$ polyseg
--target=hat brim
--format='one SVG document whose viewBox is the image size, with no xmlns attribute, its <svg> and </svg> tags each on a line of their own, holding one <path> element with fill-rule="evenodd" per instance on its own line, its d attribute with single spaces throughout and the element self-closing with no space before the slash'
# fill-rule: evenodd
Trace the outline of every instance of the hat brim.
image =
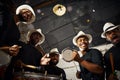
<svg viewBox="0 0 120 80">
<path fill-rule="evenodd" d="M 31 40 L 30 39 L 31 34 L 35 32 L 39 32 L 42 36 L 42 40 L 41 40 L 35 45 L 41 44 L 45 41 L 45 37 L 43 33 L 42 34 L 41 29 L 38 29 L 34 30 L 28 31 L 27 37 L 27 41 Z"/>
<path fill-rule="evenodd" d="M 93 42 L 92 41 L 92 36 L 89 34 L 84 34 L 80 35 L 76 35 L 73 39 L 73 43 L 76 47 L 77 45 L 76 41 L 78 37 L 82 36 L 86 36 L 89 40 L 89 43 Z"/>
<path fill-rule="evenodd" d="M 114 30 L 116 28 L 120 26 L 120 25 L 116 25 L 118 26 L 115 26 L 102 33 L 101 36 L 102 38 L 106 38 L 105 33 L 109 31 Z"/>
<path fill-rule="evenodd" d="M 26 4 L 22 5 L 20 5 L 16 10 L 16 14 L 17 16 L 20 12 L 20 10 L 25 9 L 27 9 L 31 11 L 33 15 L 30 21 L 26 23 L 28 23 L 29 24 L 34 22 L 36 18 L 36 16 L 33 9 L 32 8 L 32 7 Z"/>
</svg>

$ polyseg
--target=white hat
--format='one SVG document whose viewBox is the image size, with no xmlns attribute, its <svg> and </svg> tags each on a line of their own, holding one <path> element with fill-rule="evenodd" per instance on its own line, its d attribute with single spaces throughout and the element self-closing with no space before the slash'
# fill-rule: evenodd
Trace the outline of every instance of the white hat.
<svg viewBox="0 0 120 80">
<path fill-rule="evenodd" d="M 92 40 L 92 36 L 90 34 L 86 34 L 82 31 L 78 31 L 80 32 L 73 38 L 73 44 L 77 46 L 77 45 L 76 41 L 78 37 L 83 36 L 84 36 L 88 37 L 89 41 L 90 44 Z"/>
<path fill-rule="evenodd" d="M 31 11 L 33 15 L 31 20 L 28 22 L 26 23 L 30 23 L 34 22 L 36 17 L 34 11 L 31 6 L 30 6 L 26 4 L 22 5 L 20 5 L 16 10 L 16 15 L 18 15 L 22 9 L 27 9 Z"/>
<path fill-rule="evenodd" d="M 50 50 L 50 53 L 56 52 L 57 55 L 59 53 L 58 48 L 54 48 Z"/>
<path fill-rule="evenodd" d="M 57 16 L 61 16 L 65 14 L 66 10 L 66 7 L 60 4 L 58 4 L 53 7 L 53 11 Z"/>
<path fill-rule="evenodd" d="M 115 25 L 109 22 L 105 23 L 105 24 L 103 28 L 103 33 L 101 35 L 102 38 L 106 38 L 105 35 L 105 33 L 114 29 L 118 27 L 119 26 L 120 26 L 120 25 L 119 25 L 115 26 Z"/>
<path fill-rule="evenodd" d="M 42 29 L 35 29 L 28 31 L 27 35 L 26 38 L 27 36 L 27 41 L 31 40 L 30 39 L 31 34 L 34 32 L 39 32 L 42 36 L 42 40 L 41 40 L 36 44 L 41 44 L 45 41 L 45 37 L 41 30 Z"/>
</svg>

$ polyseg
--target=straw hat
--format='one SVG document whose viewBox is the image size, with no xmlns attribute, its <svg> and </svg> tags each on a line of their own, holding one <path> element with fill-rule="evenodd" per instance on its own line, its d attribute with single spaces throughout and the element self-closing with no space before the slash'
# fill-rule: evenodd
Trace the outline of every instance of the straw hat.
<svg viewBox="0 0 120 80">
<path fill-rule="evenodd" d="M 22 5 L 20 5 L 16 10 L 16 15 L 18 15 L 22 9 L 27 9 L 31 11 L 33 15 L 31 20 L 28 22 L 26 23 L 30 23 L 34 22 L 36 17 L 34 11 L 31 6 L 30 6 L 26 4 Z"/>
<path fill-rule="evenodd" d="M 101 35 L 102 38 L 106 38 L 105 33 L 114 29 L 120 26 L 120 25 L 115 26 L 115 25 L 109 22 L 107 22 L 106 24 L 105 22 L 103 29 L 103 33 Z"/>
<path fill-rule="evenodd" d="M 78 31 L 80 32 L 73 38 L 73 44 L 77 46 L 77 45 L 76 41 L 78 37 L 83 36 L 84 36 L 88 37 L 89 41 L 90 44 L 92 40 L 92 36 L 90 34 L 86 34 L 82 31 Z"/>
<path fill-rule="evenodd" d="M 58 4 L 53 7 L 53 11 L 57 16 L 61 16 L 65 14 L 66 10 L 66 7 L 60 4 Z"/>
<path fill-rule="evenodd" d="M 41 44 L 45 41 L 45 37 L 41 30 L 42 29 L 35 29 L 28 31 L 27 36 L 27 41 L 31 40 L 30 39 L 31 34 L 34 32 L 39 32 L 42 36 L 42 40 L 41 40 L 36 44 Z"/>
<path fill-rule="evenodd" d="M 54 53 L 59 54 L 58 48 L 54 48 L 50 50 L 50 54 L 56 52 Z"/>
</svg>

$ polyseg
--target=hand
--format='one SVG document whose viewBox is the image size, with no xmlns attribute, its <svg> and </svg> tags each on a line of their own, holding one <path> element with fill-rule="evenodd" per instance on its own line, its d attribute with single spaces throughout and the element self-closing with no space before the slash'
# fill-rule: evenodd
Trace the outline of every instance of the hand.
<svg viewBox="0 0 120 80">
<path fill-rule="evenodd" d="M 110 74 L 110 75 L 107 80 L 119 80 L 116 78 L 118 77 L 113 74 Z"/>
<path fill-rule="evenodd" d="M 75 61 L 79 62 L 80 58 L 79 54 L 78 53 L 75 49 L 72 53 L 72 57 L 73 57 Z"/>
<path fill-rule="evenodd" d="M 18 54 L 19 50 L 19 46 L 18 45 L 14 45 L 10 47 L 9 50 L 11 56 L 16 56 Z"/>
<path fill-rule="evenodd" d="M 40 63 L 42 65 L 48 65 L 50 60 L 51 59 L 47 57 L 47 54 L 46 54 L 41 58 Z"/>
<path fill-rule="evenodd" d="M 81 78 L 80 74 L 82 73 L 79 71 L 76 72 L 76 76 L 79 80 Z"/>
</svg>

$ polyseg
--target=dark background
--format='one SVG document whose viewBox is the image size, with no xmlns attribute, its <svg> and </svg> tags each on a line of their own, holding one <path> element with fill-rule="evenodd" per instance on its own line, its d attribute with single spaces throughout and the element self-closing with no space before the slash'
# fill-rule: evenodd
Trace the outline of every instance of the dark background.
<svg viewBox="0 0 120 80">
<path fill-rule="evenodd" d="M 59 51 L 61 51 L 65 48 L 68 47 L 73 48 L 77 48 L 73 45 L 72 41 L 73 37 L 81 30 L 92 35 L 93 37 L 93 42 L 89 45 L 93 47 L 99 45 L 109 43 L 105 41 L 107 40 L 101 38 L 102 29 L 103 25 L 107 22 L 111 22 L 115 24 L 115 25 L 120 24 L 120 0 L 14 0 L 14 1 L 17 7 L 18 6 L 25 3 L 29 4 L 34 8 L 36 15 L 36 21 L 32 24 L 36 27 L 34 28 L 41 28 L 43 33 L 44 33 L 46 38 L 44 44 L 43 42 L 42 46 L 45 51 L 45 52 L 49 52 L 49 50 L 55 47 L 57 47 Z M 58 16 L 53 13 L 52 8 L 57 4 L 61 4 L 65 6 L 67 8 L 67 12 L 62 16 Z"/>
</svg>

